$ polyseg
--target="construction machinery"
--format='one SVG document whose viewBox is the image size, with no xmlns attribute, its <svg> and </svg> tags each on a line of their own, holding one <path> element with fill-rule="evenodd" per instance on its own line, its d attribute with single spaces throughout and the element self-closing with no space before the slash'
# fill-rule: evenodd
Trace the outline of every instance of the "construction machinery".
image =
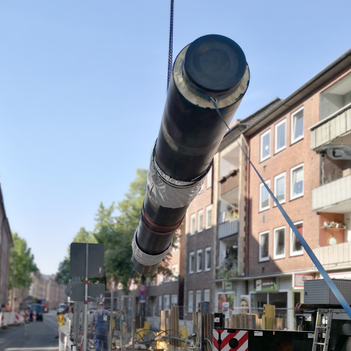
<svg viewBox="0 0 351 351">
<path fill-rule="evenodd" d="M 215 320 L 215 326 L 213 332 L 213 348 L 217 351 L 224 351 L 228 350 L 239 351 L 259 351 L 263 350 L 274 351 L 351 351 L 351 319 L 336 299 L 328 285 L 322 280 L 311 280 L 305 282 L 305 303 L 297 304 L 295 308 L 296 330 L 286 330 L 262 329 L 254 326 L 250 329 L 240 328 L 235 329 L 224 327 L 224 319 L 219 316 Z M 351 280 L 336 280 L 333 282 L 341 288 L 348 303 L 351 304 Z M 319 300 L 315 298 L 315 294 L 319 296 Z"/>
</svg>

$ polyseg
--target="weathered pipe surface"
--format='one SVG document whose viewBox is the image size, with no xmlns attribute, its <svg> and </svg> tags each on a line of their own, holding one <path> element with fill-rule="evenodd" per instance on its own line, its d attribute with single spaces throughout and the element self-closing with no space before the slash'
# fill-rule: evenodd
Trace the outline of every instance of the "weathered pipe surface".
<svg viewBox="0 0 351 351">
<path fill-rule="evenodd" d="M 218 108 L 224 120 L 229 125 L 247 89 L 249 81 L 249 70 L 244 53 L 238 45 L 229 38 L 218 35 L 207 35 L 196 40 L 181 51 L 175 61 L 158 138 L 153 150 L 147 180 L 147 193 L 145 197 L 139 225 L 134 235 L 132 264 L 139 273 L 146 274 L 155 271 L 163 258 L 167 255 L 175 232 L 182 222 L 188 207 L 201 188 L 204 178 L 212 164 L 212 160 L 227 129 L 217 112 L 211 99 L 215 99 Z"/>
</svg>

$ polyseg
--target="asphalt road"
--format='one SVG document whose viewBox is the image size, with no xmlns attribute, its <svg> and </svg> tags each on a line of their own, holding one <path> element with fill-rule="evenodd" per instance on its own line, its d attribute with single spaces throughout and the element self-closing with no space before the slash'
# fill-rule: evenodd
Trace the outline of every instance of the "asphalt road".
<svg viewBox="0 0 351 351">
<path fill-rule="evenodd" d="M 0 351 L 42 351 L 46 350 L 49 351 L 58 351 L 58 328 L 57 315 L 56 311 L 51 311 L 48 313 L 44 314 L 43 322 L 39 321 L 31 322 L 25 325 L 7 327 L 6 329 L 0 330 Z"/>
</svg>

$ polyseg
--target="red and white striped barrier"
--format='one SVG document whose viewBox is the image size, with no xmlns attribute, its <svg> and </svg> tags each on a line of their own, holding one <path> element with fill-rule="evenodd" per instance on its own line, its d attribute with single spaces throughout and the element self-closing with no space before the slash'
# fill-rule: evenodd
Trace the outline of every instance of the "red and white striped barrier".
<svg viewBox="0 0 351 351">
<path fill-rule="evenodd" d="M 14 325 L 15 323 L 15 325 L 19 325 L 20 321 L 20 311 L 17 311 L 15 317 Z"/>
<path fill-rule="evenodd" d="M 228 332 L 227 330 L 213 329 L 213 349 L 216 351 L 248 351 L 248 331 L 242 330 L 236 330 L 232 332 Z"/>
<path fill-rule="evenodd" d="M 37 313 L 35 309 L 33 311 L 33 317 L 32 315 L 33 321 L 36 321 L 37 315 Z"/>
<path fill-rule="evenodd" d="M 0 329 L 4 324 L 4 312 L 0 312 Z"/>
</svg>

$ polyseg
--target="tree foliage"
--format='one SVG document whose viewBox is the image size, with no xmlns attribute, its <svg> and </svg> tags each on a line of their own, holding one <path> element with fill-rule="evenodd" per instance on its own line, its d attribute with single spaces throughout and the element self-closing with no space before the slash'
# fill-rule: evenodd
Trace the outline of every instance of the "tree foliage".
<svg viewBox="0 0 351 351">
<path fill-rule="evenodd" d="M 141 210 L 146 191 L 146 181 L 147 171 L 143 169 L 137 169 L 137 177 L 130 185 L 129 192 L 125 195 L 125 199 L 119 202 L 115 208 L 114 203 L 106 209 L 101 203 L 96 217 L 96 225 L 94 231 L 97 241 L 104 244 L 105 248 L 105 274 L 109 280 L 110 277 L 117 283 L 121 283 L 127 292 L 128 286 L 132 271 L 131 259 L 132 255 L 132 248 L 131 246 L 134 233 L 139 223 Z M 166 276 L 171 276 L 172 272 L 168 267 L 170 257 L 170 253 L 160 265 L 157 273 L 161 273 Z M 137 273 L 133 273 L 133 278 L 137 283 L 141 278 Z M 117 217 L 113 215 L 115 209 L 120 213 Z"/>
<path fill-rule="evenodd" d="M 132 267 L 131 263 L 132 251 L 132 242 L 135 231 L 139 224 L 141 210 L 146 191 L 147 182 L 146 184 L 147 170 L 143 169 L 137 169 L 136 179 L 130 184 L 129 190 L 124 199 L 116 205 L 113 203 L 107 208 L 101 203 L 99 207 L 95 218 L 96 224 L 93 232 L 88 232 L 82 227 L 72 242 L 95 243 L 103 243 L 105 248 L 104 267 L 105 279 L 112 279 L 117 283 L 121 283 L 127 292 L 132 272 Z M 69 280 L 70 261 L 68 255 L 60 264 L 56 279 L 59 283 L 68 284 Z M 168 267 L 171 256 L 170 252 L 159 266 L 158 270 L 155 274 L 161 273 L 165 276 L 172 276 L 172 272 Z M 143 281 L 145 277 L 140 277 L 138 273 L 134 272 L 133 278 L 137 284 L 141 278 Z M 177 236 L 174 236 L 173 245 L 176 243 Z M 114 215 L 117 210 L 118 215 Z"/>
<path fill-rule="evenodd" d="M 70 260 L 69 256 L 66 256 L 62 262 L 60 262 L 56 276 L 55 280 L 60 284 L 66 285 L 68 284 L 71 277 L 70 276 Z"/>
<path fill-rule="evenodd" d="M 14 246 L 11 250 L 10 259 L 10 272 L 9 287 L 12 288 L 13 279 L 14 277 L 14 282 L 13 286 L 16 288 L 25 288 L 30 286 L 32 282 L 30 275 L 33 272 L 37 271 L 37 268 L 34 262 L 34 256 L 31 252 L 31 249 L 27 247 L 27 243 L 25 239 L 21 238 L 16 232 L 12 234 Z"/>
</svg>

